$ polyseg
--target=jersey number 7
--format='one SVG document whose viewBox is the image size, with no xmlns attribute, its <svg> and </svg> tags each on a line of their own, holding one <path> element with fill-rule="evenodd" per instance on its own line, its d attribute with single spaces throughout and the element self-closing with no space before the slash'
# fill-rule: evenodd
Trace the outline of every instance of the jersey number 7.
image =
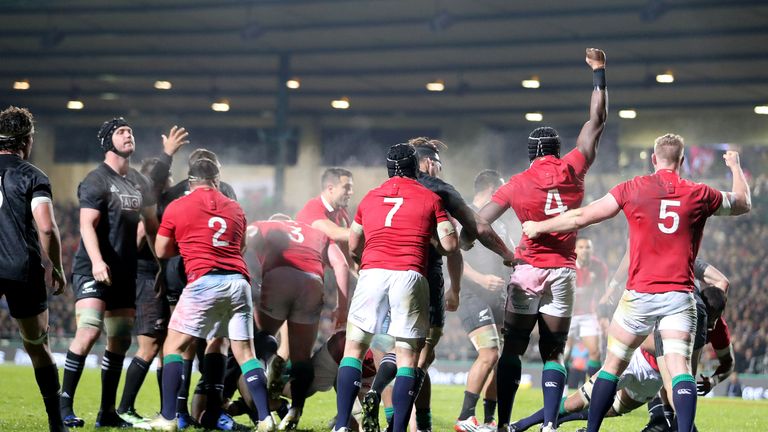
<svg viewBox="0 0 768 432">
<path fill-rule="evenodd" d="M 399 210 L 402 205 L 404 201 L 402 197 L 386 197 L 382 200 L 386 204 L 394 204 L 394 206 L 388 213 L 385 220 L 384 227 L 392 227 L 392 220 L 395 213 Z"/>
</svg>

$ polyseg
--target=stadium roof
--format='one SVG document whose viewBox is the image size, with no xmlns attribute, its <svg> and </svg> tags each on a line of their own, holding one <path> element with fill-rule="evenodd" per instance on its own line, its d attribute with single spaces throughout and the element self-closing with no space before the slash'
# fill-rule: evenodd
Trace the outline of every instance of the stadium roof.
<svg viewBox="0 0 768 432">
<path fill-rule="evenodd" d="M 592 78 L 584 61 L 584 47 L 597 46 L 607 51 L 612 112 L 631 107 L 640 112 L 716 109 L 753 116 L 754 105 L 768 105 L 768 2 L 760 0 L 622 0 L 525 2 L 504 0 L 469 1 L 451 0 L 173 0 L 155 1 L 103 0 L 17 1 L 4 1 L 0 34 L 0 94 L 4 102 L 31 106 L 37 113 L 65 114 L 68 98 L 78 96 L 86 107 L 76 115 L 101 117 L 127 111 L 151 115 L 267 117 L 274 115 L 279 89 L 287 78 L 298 78 L 301 88 L 288 90 L 290 116 L 331 117 L 354 115 L 378 117 L 422 118 L 471 117 L 487 123 L 524 123 L 524 113 L 536 111 L 552 119 L 584 115 Z M 226 114 L 211 112 L 211 101 L 227 98 L 232 109 Z M 346 111 L 331 109 L 331 100 L 347 97 L 352 107 Z M 674 84 L 656 83 L 656 74 L 673 72 Z M 521 82 L 536 76 L 540 81 L 539 89 L 523 89 Z M 444 82 L 444 92 L 430 92 L 424 86 L 432 81 Z M 157 80 L 172 82 L 171 90 L 158 90 L 153 86 Z M 29 90 L 13 90 L 16 80 L 29 80 Z"/>
</svg>

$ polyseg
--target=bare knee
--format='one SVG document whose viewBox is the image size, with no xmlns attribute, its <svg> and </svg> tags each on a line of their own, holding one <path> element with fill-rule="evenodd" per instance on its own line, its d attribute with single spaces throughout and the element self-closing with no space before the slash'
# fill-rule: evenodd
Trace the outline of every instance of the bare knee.
<svg viewBox="0 0 768 432">
<path fill-rule="evenodd" d="M 489 369 L 494 367 L 498 361 L 499 357 L 499 353 L 498 349 L 494 348 L 485 348 L 478 350 L 478 357 L 476 361 L 481 363 Z"/>
</svg>

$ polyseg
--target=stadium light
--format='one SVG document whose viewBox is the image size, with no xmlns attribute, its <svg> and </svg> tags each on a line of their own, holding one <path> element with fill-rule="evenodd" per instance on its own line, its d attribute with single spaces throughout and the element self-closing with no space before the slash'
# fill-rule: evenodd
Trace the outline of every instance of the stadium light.
<svg viewBox="0 0 768 432">
<path fill-rule="evenodd" d="M 524 118 L 528 121 L 534 122 L 538 122 L 543 121 L 543 114 L 541 113 L 537 113 L 534 112 L 530 113 L 526 113 Z"/>
<path fill-rule="evenodd" d="M 24 80 L 19 80 L 15 81 L 13 85 L 13 89 L 18 90 L 28 90 L 30 87 L 30 83 L 28 79 L 22 79 Z"/>
<path fill-rule="evenodd" d="M 623 110 L 620 110 L 618 114 L 620 118 L 627 119 L 634 119 L 637 117 L 637 113 L 635 110 L 631 109 L 627 109 Z"/>
<path fill-rule="evenodd" d="M 345 97 L 342 97 L 342 98 L 331 101 L 331 106 L 335 109 L 347 110 L 350 106 L 350 103 L 349 98 Z"/>
<path fill-rule="evenodd" d="M 84 103 L 80 100 L 72 99 L 67 102 L 67 108 L 71 110 L 80 110 L 84 108 Z"/>
<path fill-rule="evenodd" d="M 154 88 L 160 90 L 169 90 L 172 88 L 172 84 L 170 81 L 162 80 L 156 80 L 154 84 Z"/>
<path fill-rule="evenodd" d="M 286 81 L 286 87 L 290 89 L 299 89 L 301 85 L 301 84 L 298 78 L 293 78 Z"/>
<path fill-rule="evenodd" d="M 226 112 L 230 110 L 230 104 L 229 100 L 225 98 L 222 98 L 217 100 L 211 104 L 211 108 L 213 111 L 220 112 Z"/>
<path fill-rule="evenodd" d="M 639 153 L 640 160 L 646 160 L 648 157 L 648 152 L 644 150 Z"/>
<path fill-rule="evenodd" d="M 431 92 L 440 92 L 444 91 L 445 87 L 445 84 L 443 80 L 438 79 L 433 81 L 426 84 L 426 89 Z"/>
<path fill-rule="evenodd" d="M 658 74 L 656 77 L 656 81 L 659 83 L 666 84 L 673 83 L 675 79 L 674 76 L 671 71 L 666 71 L 666 72 L 662 74 Z"/>
<path fill-rule="evenodd" d="M 540 88 L 540 82 L 538 77 L 537 76 L 533 76 L 529 79 L 523 80 L 522 83 L 522 87 L 530 89 L 535 89 Z"/>
<path fill-rule="evenodd" d="M 754 108 L 754 112 L 757 114 L 764 115 L 768 115 L 768 105 L 763 105 L 759 106 L 755 106 Z"/>
</svg>

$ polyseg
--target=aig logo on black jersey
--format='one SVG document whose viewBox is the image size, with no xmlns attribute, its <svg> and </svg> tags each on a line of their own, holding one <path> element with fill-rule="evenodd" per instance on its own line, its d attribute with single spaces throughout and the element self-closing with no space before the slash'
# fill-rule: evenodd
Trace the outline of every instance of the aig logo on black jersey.
<svg viewBox="0 0 768 432">
<path fill-rule="evenodd" d="M 139 211 L 141 202 L 141 197 L 137 195 L 128 195 L 120 194 L 119 196 L 121 200 L 121 205 L 123 210 L 134 210 Z"/>
</svg>

